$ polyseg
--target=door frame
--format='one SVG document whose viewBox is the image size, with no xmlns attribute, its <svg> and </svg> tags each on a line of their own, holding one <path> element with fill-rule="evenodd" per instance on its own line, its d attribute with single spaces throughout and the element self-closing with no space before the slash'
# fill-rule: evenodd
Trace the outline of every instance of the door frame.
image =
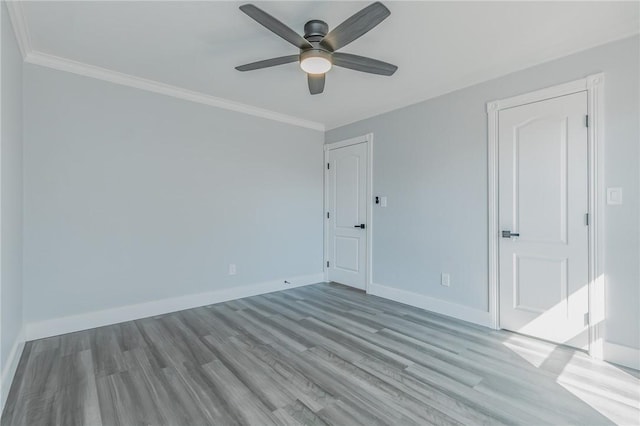
<svg viewBox="0 0 640 426">
<path fill-rule="evenodd" d="M 588 351 L 591 357 L 603 359 L 605 307 L 604 252 L 604 201 L 605 197 L 604 172 L 604 73 L 597 73 L 585 78 L 509 98 L 487 102 L 486 109 L 488 116 L 488 185 L 489 299 L 489 312 L 493 329 L 500 329 L 499 306 L 499 252 L 500 230 L 499 226 L 498 155 L 498 128 L 499 111 L 514 107 L 581 92 L 587 92 L 588 136 L 588 211 L 589 219 L 588 242 L 588 299 L 589 319 L 588 326 L 589 342 Z"/>
<path fill-rule="evenodd" d="M 327 263 L 328 259 L 329 229 L 326 215 L 329 202 L 329 178 L 327 166 L 329 151 L 353 145 L 364 143 L 367 148 L 367 171 L 366 194 L 367 199 L 366 208 L 366 251 L 365 262 L 366 260 L 365 273 L 365 292 L 369 293 L 372 277 L 372 232 L 373 228 L 372 211 L 372 198 L 373 156 L 373 133 L 369 133 L 364 135 L 348 139 L 326 144 L 324 146 L 323 166 L 324 172 L 324 196 L 323 215 L 324 241 L 323 269 L 325 281 L 328 281 L 328 272 Z"/>
</svg>

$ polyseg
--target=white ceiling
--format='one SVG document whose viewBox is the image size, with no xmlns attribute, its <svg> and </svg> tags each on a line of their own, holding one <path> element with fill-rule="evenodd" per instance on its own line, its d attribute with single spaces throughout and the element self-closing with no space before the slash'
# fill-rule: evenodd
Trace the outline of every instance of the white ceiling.
<svg viewBox="0 0 640 426">
<path fill-rule="evenodd" d="M 639 3 L 633 2 L 385 2 L 392 15 L 370 32 L 340 51 L 372 57 L 398 65 L 399 69 L 393 77 L 376 76 L 335 67 L 328 74 L 324 94 L 309 96 L 305 75 L 295 63 L 262 70 L 240 73 L 233 66 L 267 58 L 297 53 L 297 49 L 270 32 L 239 11 L 240 2 L 106 2 L 84 1 L 67 2 L 47 1 L 21 3 L 33 50 L 235 101 L 324 124 L 328 129 L 410 104 L 568 54 L 639 32 Z M 332 28 L 369 3 L 365 2 L 286 2 L 259 2 L 257 5 L 301 33 L 305 22 L 310 19 L 323 19 Z"/>
</svg>

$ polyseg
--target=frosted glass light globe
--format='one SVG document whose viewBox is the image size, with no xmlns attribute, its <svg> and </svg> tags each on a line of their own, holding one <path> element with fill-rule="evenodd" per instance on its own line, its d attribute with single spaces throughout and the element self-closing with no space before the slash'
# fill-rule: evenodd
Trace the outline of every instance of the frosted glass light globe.
<svg viewBox="0 0 640 426">
<path fill-rule="evenodd" d="M 300 63 L 300 67 L 307 73 L 312 74 L 323 74 L 327 72 L 331 69 L 332 65 L 331 61 L 326 58 L 322 57 L 314 56 L 304 58 Z"/>
</svg>

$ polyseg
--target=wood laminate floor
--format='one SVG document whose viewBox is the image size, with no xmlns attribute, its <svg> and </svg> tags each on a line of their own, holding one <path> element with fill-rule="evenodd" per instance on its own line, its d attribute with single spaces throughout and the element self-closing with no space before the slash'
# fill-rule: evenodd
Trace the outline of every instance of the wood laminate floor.
<svg viewBox="0 0 640 426">
<path fill-rule="evenodd" d="M 640 424 L 638 372 L 589 359 L 584 353 L 503 331 L 494 331 L 372 296 L 335 284 L 318 284 L 35 341 L 26 344 L 1 421 L 2 425 L 299 425 L 335 425 L 580 424 Z"/>
</svg>

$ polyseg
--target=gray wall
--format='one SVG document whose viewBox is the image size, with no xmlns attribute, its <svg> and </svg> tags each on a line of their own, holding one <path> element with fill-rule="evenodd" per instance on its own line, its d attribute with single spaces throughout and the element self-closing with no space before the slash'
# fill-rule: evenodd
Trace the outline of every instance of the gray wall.
<svg viewBox="0 0 640 426">
<path fill-rule="evenodd" d="M 32 65 L 25 65 L 24 79 L 25 125 L 25 316 L 27 323 L 131 304 L 258 283 L 276 279 L 322 272 L 323 133 L 236 113 Z M 227 276 L 229 262 L 237 264 L 237 276 Z"/>
<path fill-rule="evenodd" d="M 22 57 L 17 44 L 4 2 L 0 3 L 1 26 L 1 80 L 0 91 L 1 95 L 0 148 L 0 286 L 0 370 L 4 374 L 10 375 L 9 355 L 18 342 L 23 323 L 22 252 L 22 134 Z M 7 393 L 10 377 L 3 377 L 2 388 L 2 406 Z"/>
<path fill-rule="evenodd" d="M 640 216 L 639 197 L 640 189 L 639 58 L 640 44 L 637 36 L 592 49 L 464 89 L 421 103 L 326 132 L 325 142 L 333 142 L 370 132 L 374 133 L 374 166 L 373 179 L 374 195 L 388 195 L 388 208 L 374 207 L 373 254 L 373 282 L 484 310 L 488 307 L 487 250 L 487 131 L 485 105 L 487 101 L 508 97 L 584 77 L 592 73 L 605 72 L 605 150 L 606 186 L 622 186 L 624 191 L 624 205 L 606 207 L 605 269 L 607 286 L 607 340 L 640 349 Z M 441 271 L 451 272 L 451 288 L 439 286 Z"/>
</svg>

